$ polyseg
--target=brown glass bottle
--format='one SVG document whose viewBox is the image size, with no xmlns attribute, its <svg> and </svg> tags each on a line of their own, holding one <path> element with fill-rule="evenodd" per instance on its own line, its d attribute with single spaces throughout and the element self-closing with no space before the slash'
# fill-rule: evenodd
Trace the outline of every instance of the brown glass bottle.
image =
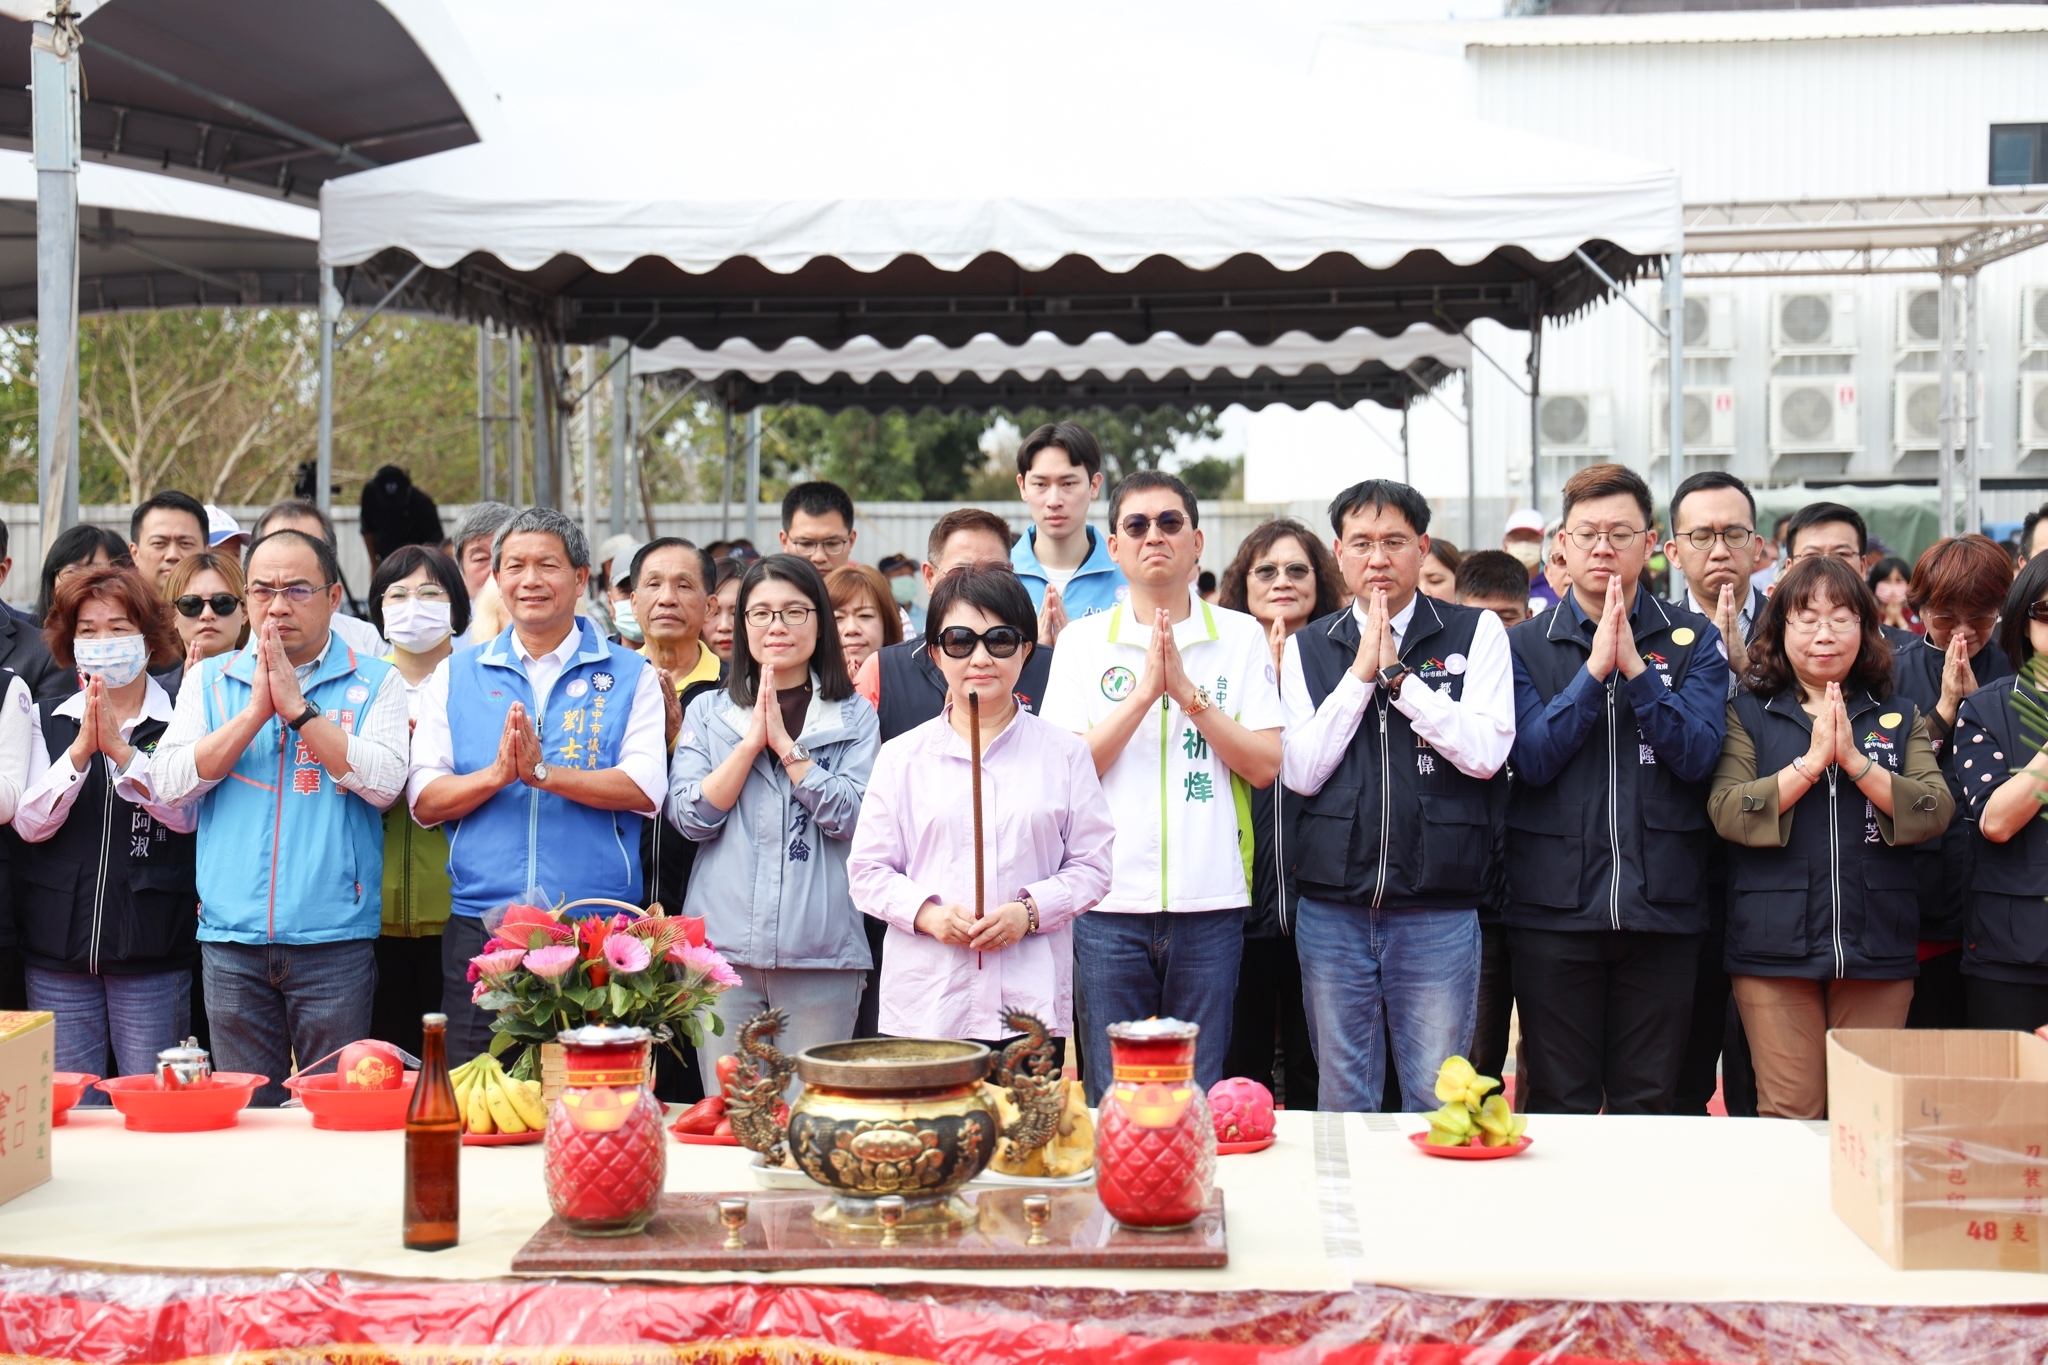
<svg viewBox="0 0 2048 1365">
<path fill-rule="evenodd" d="M 409 1249 L 432 1251 L 454 1247 L 459 1239 L 461 1124 L 446 1056 L 446 1014 L 435 1013 L 423 1015 L 423 1057 L 406 1122 L 406 1137 L 403 1245 Z"/>
</svg>

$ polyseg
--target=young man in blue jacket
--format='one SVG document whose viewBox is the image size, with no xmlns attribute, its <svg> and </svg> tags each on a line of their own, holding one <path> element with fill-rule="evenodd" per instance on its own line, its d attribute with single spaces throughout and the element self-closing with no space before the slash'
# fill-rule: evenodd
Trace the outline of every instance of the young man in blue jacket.
<svg viewBox="0 0 2048 1365">
<path fill-rule="evenodd" d="M 1087 525 L 1087 512 L 1103 486 L 1101 450 L 1092 432 L 1078 422 L 1064 421 L 1041 425 L 1024 438 L 1017 457 L 1019 491 L 1032 514 L 1033 527 L 1012 549 L 1010 561 L 1040 613 L 1040 643 L 1047 648 L 1055 644 L 1058 633 L 1070 620 L 1112 610 L 1129 595 L 1126 577 L 1112 558 L 1105 540 Z"/>
<path fill-rule="evenodd" d="M 197 863 L 203 983 L 216 1069 L 268 1076 L 254 1103 L 277 1105 L 294 1062 L 306 1066 L 368 1034 L 376 976 L 374 944 L 380 932 L 384 812 L 401 793 L 407 776 L 408 716 L 403 679 L 390 664 L 354 651 L 330 627 L 343 595 L 339 563 L 324 539 L 285 529 L 258 539 L 248 557 L 248 608 L 255 634 L 242 650 L 209 660 L 182 684 L 172 720 L 151 763 L 159 799 L 174 808 L 199 804 Z"/>
</svg>

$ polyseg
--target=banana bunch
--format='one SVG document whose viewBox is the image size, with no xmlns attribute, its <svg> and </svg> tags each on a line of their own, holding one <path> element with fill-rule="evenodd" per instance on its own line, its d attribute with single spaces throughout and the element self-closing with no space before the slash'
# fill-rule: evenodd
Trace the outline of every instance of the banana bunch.
<svg viewBox="0 0 2048 1365">
<path fill-rule="evenodd" d="M 518 1081 L 507 1075 L 495 1057 L 485 1053 L 450 1072 L 465 1132 L 476 1134 L 516 1134 L 545 1129 L 547 1117 L 538 1081 Z"/>
<path fill-rule="evenodd" d="M 1513 1113 L 1502 1094 L 1488 1094 L 1501 1086 L 1499 1080 L 1480 1076 L 1468 1060 L 1458 1055 L 1444 1061 L 1435 1084 L 1435 1095 L 1444 1102 L 1440 1109 L 1429 1114 L 1428 1144 L 1436 1146 L 1471 1146 L 1500 1147 L 1515 1144 L 1526 1130 L 1527 1117 Z"/>
</svg>

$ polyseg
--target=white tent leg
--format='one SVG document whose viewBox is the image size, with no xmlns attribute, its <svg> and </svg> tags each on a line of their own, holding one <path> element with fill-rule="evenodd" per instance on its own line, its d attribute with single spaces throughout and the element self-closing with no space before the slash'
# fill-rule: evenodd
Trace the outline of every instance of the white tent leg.
<svg viewBox="0 0 2048 1365">
<path fill-rule="evenodd" d="M 1401 450 L 1403 477 L 1401 482 L 1412 486 L 1410 432 L 1410 411 L 1412 395 L 1404 395 L 1401 411 Z"/>
<path fill-rule="evenodd" d="M 489 323 L 480 323 L 477 327 L 477 382 L 479 499 L 488 502 L 493 496 L 494 435 L 492 425 L 496 410 L 494 399 L 495 377 L 493 357 L 493 338 Z"/>
<path fill-rule="evenodd" d="M 534 345 L 533 419 L 533 503 L 537 506 L 553 508 L 557 505 L 555 469 L 557 447 L 552 397 L 552 381 L 555 365 L 554 347 L 537 336 Z"/>
<path fill-rule="evenodd" d="M 1953 536 L 1955 523 L 1955 506 L 1953 482 L 1955 447 L 1953 392 L 1954 366 L 1954 344 L 1952 326 L 1952 276 L 1947 267 L 1951 248 L 1944 246 L 1937 250 L 1942 267 L 1938 277 L 1939 415 L 1939 450 L 1938 469 L 1940 537 Z"/>
<path fill-rule="evenodd" d="M 75 22 L 59 26 L 37 21 L 33 28 L 31 60 L 35 165 L 37 170 L 38 398 L 38 485 L 43 549 L 78 519 L 78 241 L 77 176 L 80 159 L 80 94 Z"/>
<path fill-rule="evenodd" d="M 1982 530 L 1979 456 L 1980 430 L 1979 426 L 1978 285 L 1978 273 L 1973 271 L 1964 278 L 1965 302 L 1963 424 L 1963 534 L 1975 534 Z"/>
<path fill-rule="evenodd" d="M 323 511 L 330 511 L 331 499 L 334 387 L 335 340 L 341 309 L 341 298 L 334 282 L 332 267 L 322 266 L 319 272 L 319 383 L 316 446 L 315 503 Z"/>
<path fill-rule="evenodd" d="M 506 419 L 508 430 L 508 484 L 505 502 L 514 507 L 525 505 L 522 490 L 524 478 L 524 434 L 521 410 L 523 394 L 522 357 L 523 341 L 516 331 L 507 329 L 507 360 Z"/>
<path fill-rule="evenodd" d="M 1542 317 L 1532 306 L 1529 355 L 1527 365 L 1529 377 L 1529 428 L 1531 444 L 1530 483 L 1533 504 L 1539 508 L 1545 508 L 1547 492 L 1544 486 L 1541 462 L 1540 395 Z"/>
<path fill-rule="evenodd" d="M 722 402 L 724 464 L 721 497 L 720 539 L 731 539 L 731 518 L 732 490 L 734 466 L 733 417 L 729 395 Z"/>
<path fill-rule="evenodd" d="M 760 467 L 761 413 L 758 405 L 747 413 L 747 464 L 745 480 L 745 535 L 748 541 L 757 545 L 757 521 L 760 493 Z"/>
<path fill-rule="evenodd" d="M 626 345 L 624 339 L 614 338 L 610 344 L 612 388 L 610 433 L 611 465 L 608 536 L 623 533 L 626 509 L 627 452 L 631 433 L 631 377 L 628 364 L 616 359 Z"/>
<path fill-rule="evenodd" d="M 1477 548 L 1480 544 L 1477 527 L 1476 462 L 1476 441 L 1474 433 L 1474 386 L 1475 370 L 1469 364 L 1463 374 L 1463 389 L 1466 442 L 1467 483 L 1465 536 L 1467 548 Z"/>
<path fill-rule="evenodd" d="M 1669 455 L 1665 503 L 1667 510 L 1679 484 L 1685 479 L 1684 460 L 1684 303 L 1682 255 L 1674 251 L 1667 259 L 1663 287 L 1668 346 L 1668 447 Z M 1680 571 L 1675 563 L 1671 566 L 1674 590 L 1680 586 Z"/>
</svg>

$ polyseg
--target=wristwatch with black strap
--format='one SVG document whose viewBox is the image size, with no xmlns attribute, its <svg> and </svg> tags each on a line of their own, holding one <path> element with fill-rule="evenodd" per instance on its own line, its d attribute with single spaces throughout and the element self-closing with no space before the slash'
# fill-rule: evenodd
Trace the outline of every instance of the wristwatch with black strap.
<svg viewBox="0 0 2048 1365">
<path fill-rule="evenodd" d="M 324 714 L 322 710 L 317 704 L 307 701 L 304 711 L 295 719 L 287 723 L 289 729 L 296 733 L 301 731 L 306 724 Z"/>
<path fill-rule="evenodd" d="M 1380 669 L 1376 675 L 1377 681 L 1388 690 L 1390 696 L 1398 697 L 1403 681 L 1410 671 L 1404 662 L 1397 661 Z"/>
</svg>

